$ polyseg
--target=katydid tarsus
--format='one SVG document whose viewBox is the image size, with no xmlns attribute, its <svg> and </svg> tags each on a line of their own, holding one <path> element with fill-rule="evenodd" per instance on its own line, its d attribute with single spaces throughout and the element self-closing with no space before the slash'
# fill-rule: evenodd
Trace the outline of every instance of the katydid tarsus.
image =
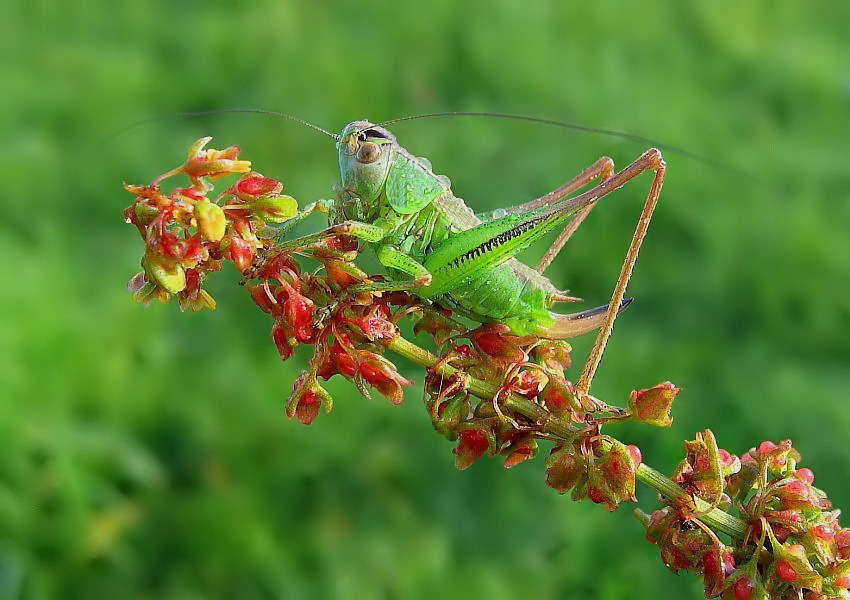
<svg viewBox="0 0 850 600">
<path fill-rule="evenodd" d="M 624 294 L 659 195 L 665 175 L 665 164 L 659 149 L 648 150 L 619 172 L 610 158 L 601 158 L 577 176 L 542 197 L 514 207 L 477 215 L 452 193 L 448 178 L 434 173 L 429 162 L 406 151 L 383 125 L 360 120 L 347 125 L 337 139 L 341 181 L 335 201 L 313 203 L 284 227 L 284 231 L 318 208 L 330 213 L 333 224 L 321 232 L 281 243 L 274 251 L 283 251 L 331 236 L 350 235 L 370 245 L 391 279 L 354 286 L 348 291 L 383 291 L 404 290 L 480 322 L 504 322 L 517 334 L 531 333 L 549 339 L 569 338 L 598 329 L 597 337 L 574 389 L 579 399 L 586 397 L 618 314 L 630 301 Z M 554 302 L 577 300 L 556 289 L 542 273 L 599 200 L 646 170 L 655 173 L 609 304 L 569 315 L 549 311 Z M 566 226 L 535 268 L 528 267 L 513 257 L 552 229 Z M 593 183 L 590 189 L 573 197 L 569 194 Z"/>
</svg>

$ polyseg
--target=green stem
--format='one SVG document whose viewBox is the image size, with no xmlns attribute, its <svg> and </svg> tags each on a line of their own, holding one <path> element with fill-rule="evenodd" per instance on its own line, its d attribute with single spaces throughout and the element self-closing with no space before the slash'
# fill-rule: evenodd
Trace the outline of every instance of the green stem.
<svg viewBox="0 0 850 600">
<path fill-rule="evenodd" d="M 637 467 L 635 478 L 665 497 L 672 506 L 681 507 L 700 513 L 698 519 L 714 530 L 722 532 L 738 539 L 743 539 L 748 528 L 744 521 L 718 508 L 709 509 L 710 505 L 701 499 L 693 497 L 673 481 L 647 465 L 643 463 Z M 557 417 L 538 404 L 516 394 L 511 394 L 504 402 L 505 407 L 524 415 L 536 423 L 543 424 L 543 430 L 567 439 L 574 437 L 578 430 L 569 423 Z M 399 336 L 388 344 L 389 349 L 415 363 L 430 369 L 439 363 L 439 357 Z M 475 378 L 469 377 L 469 392 L 482 399 L 491 399 L 497 391 L 497 387 Z M 436 368 L 437 373 L 448 378 L 459 370 L 444 363 Z"/>
</svg>

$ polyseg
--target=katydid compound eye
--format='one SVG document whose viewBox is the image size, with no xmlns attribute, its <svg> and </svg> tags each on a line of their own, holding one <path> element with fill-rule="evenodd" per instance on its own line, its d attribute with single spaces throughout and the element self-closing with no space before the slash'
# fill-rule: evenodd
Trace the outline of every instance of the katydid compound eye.
<svg viewBox="0 0 850 600">
<path fill-rule="evenodd" d="M 370 142 L 362 142 L 356 154 L 356 159 L 361 163 L 367 164 L 375 161 L 381 156 L 381 150 L 378 144 Z"/>
</svg>

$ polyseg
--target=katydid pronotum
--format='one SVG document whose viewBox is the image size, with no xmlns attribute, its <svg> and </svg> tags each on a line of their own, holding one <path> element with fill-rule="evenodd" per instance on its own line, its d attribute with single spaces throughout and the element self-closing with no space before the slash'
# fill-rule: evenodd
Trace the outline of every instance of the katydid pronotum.
<svg viewBox="0 0 850 600">
<path fill-rule="evenodd" d="M 574 390 L 579 400 L 586 397 L 618 314 L 632 299 L 625 298 L 625 290 L 659 196 L 666 168 L 660 150 L 649 149 L 619 172 L 610 158 L 604 157 L 556 189 L 532 201 L 510 208 L 477 215 L 452 193 L 448 177 L 434 174 L 428 160 L 410 154 L 383 125 L 360 120 L 348 124 L 339 136 L 331 134 L 337 141 L 341 178 L 336 200 L 311 204 L 284 226 L 283 232 L 318 208 L 330 213 L 333 224 L 321 232 L 281 243 L 274 251 L 281 251 L 332 236 L 349 235 L 369 244 L 391 279 L 353 286 L 361 290 L 382 291 L 404 290 L 480 322 L 504 322 L 517 334 L 531 333 L 549 339 L 569 338 L 598 329 L 598 334 Z M 556 289 L 543 272 L 600 199 L 645 171 L 655 173 L 609 304 L 573 314 L 552 313 L 548 309 L 556 302 L 577 300 Z M 566 222 L 566 226 L 534 269 L 513 257 L 549 231 Z M 569 194 L 592 183 L 594 187 L 574 197 Z"/>
</svg>

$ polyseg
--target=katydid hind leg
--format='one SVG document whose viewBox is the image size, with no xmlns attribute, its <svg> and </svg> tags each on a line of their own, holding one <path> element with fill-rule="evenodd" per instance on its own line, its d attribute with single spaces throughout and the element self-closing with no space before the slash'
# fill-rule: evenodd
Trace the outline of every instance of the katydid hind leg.
<svg viewBox="0 0 850 600">
<path fill-rule="evenodd" d="M 575 177 L 552 191 L 538 198 L 523 204 L 499 211 L 502 215 L 526 213 L 558 202 L 574 191 L 597 179 L 606 180 L 614 174 L 615 167 L 612 159 L 608 157 L 602 157 Z M 596 203 L 592 203 L 577 212 L 569 222 L 535 267 L 535 271 L 542 274 L 590 212 Z M 555 301 L 577 301 L 581 299 L 563 295 Z"/>
<path fill-rule="evenodd" d="M 502 210 L 501 214 L 509 214 L 526 213 L 551 204 L 564 198 L 574 191 L 586 185 L 597 178 L 604 180 L 608 179 L 614 172 L 614 161 L 608 157 L 602 157 L 570 180 L 553 190 L 529 202 Z"/>
<path fill-rule="evenodd" d="M 551 263 L 591 211 L 597 203 L 594 202 L 576 213 L 546 252 L 535 267 L 536 271 L 542 274 Z M 602 157 L 575 178 L 563 186 L 565 195 L 579 188 L 600 177 L 603 182 L 611 177 L 614 173 L 614 161 L 608 157 Z"/>
<path fill-rule="evenodd" d="M 571 216 L 579 215 L 578 222 L 569 230 L 571 234 L 597 200 L 617 187 L 606 187 L 605 183 L 613 178 L 613 160 L 603 157 L 576 177 L 553 191 L 533 201 L 507 210 L 503 215 L 456 234 L 435 249 L 425 261 L 425 265 L 434 276 L 434 282 L 424 292 L 431 297 L 447 292 L 462 284 L 463 279 L 474 272 L 500 263 L 512 257 Z M 589 191 L 568 199 L 564 199 L 570 192 L 600 177 L 604 180 Z"/>
<path fill-rule="evenodd" d="M 595 342 L 585 363 L 575 389 L 578 399 L 587 397 L 592 380 L 599 365 L 618 313 L 622 310 L 626 287 L 630 278 L 641 246 L 645 236 L 663 184 L 666 167 L 660 151 L 651 148 L 645 152 L 635 161 L 596 187 L 601 191 L 600 196 L 623 185 L 633 178 L 647 170 L 654 171 L 654 177 L 625 257 L 612 296 Z"/>
</svg>

